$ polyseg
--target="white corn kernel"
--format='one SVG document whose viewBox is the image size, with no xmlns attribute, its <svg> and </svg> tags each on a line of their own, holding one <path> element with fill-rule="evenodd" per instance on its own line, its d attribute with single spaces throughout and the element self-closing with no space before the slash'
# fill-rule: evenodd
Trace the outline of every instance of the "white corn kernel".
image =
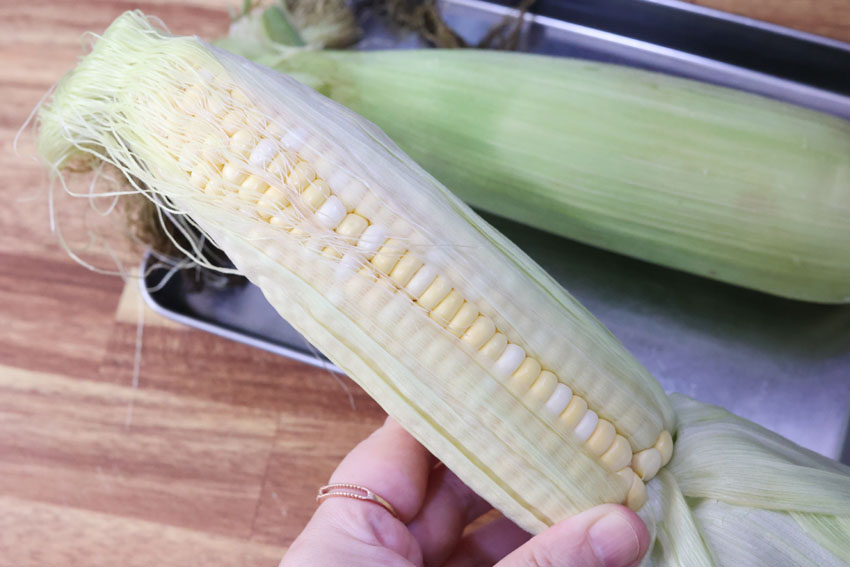
<svg viewBox="0 0 850 567">
<path fill-rule="evenodd" d="M 405 290 L 409 293 L 412 298 L 416 299 L 421 296 L 436 278 L 437 276 L 436 270 L 426 264 L 421 267 L 414 275 L 405 287 Z"/>
<path fill-rule="evenodd" d="M 355 274 L 361 266 L 363 261 L 361 256 L 358 254 L 349 252 L 344 255 L 335 269 L 334 276 L 337 281 L 341 281 L 346 280 Z"/>
<path fill-rule="evenodd" d="M 558 383 L 555 388 L 555 389 L 546 402 L 544 408 L 553 416 L 559 416 L 566 408 L 572 397 L 572 391 L 568 386 L 562 383 Z"/>
<path fill-rule="evenodd" d="M 364 183 L 352 177 L 342 169 L 336 171 L 333 175 L 327 178 L 327 180 L 333 191 L 343 202 L 346 206 L 347 210 L 354 210 L 356 206 L 363 198 L 367 194 L 368 189 Z"/>
<path fill-rule="evenodd" d="M 346 215 L 345 207 L 339 199 L 332 194 L 319 208 L 316 212 L 317 218 L 322 225 L 331 229 L 335 229 L 340 223 Z"/>
<path fill-rule="evenodd" d="M 592 410 L 588 410 L 579 422 L 574 431 L 575 436 L 583 443 L 583 442 L 587 441 L 595 429 L 598 422 L 598 415 Z"/>
<path fill-rule="evenodd" d="M 357 248 L 367 257 L 371 257 L 385 241 L 387 236 L 387 230 L 381 226 L 373 224 L 367 227 L 358 241 Z"/>
<path fill-rule="evenodd" d="M 304 143 L 307 133 L 301 127 L 294 127 L 287 130 L 285 134 L 281 138 L 282 144 L 287 148 L 295 150 L 299 149 Z"/>
<path fill-rule="evenodd" d="M 278 144 L 276 140 L 266 138 L 261 140 L 253 149 L 248 157 L 248 161 L 250 165 L 261 169 L 266 167 L 271 161 L 278 151 Z"/>
<path fill-rule="evenodd" d="M 525 351 L 520 346 L 513 344 L 508 344 L 502 354 L 495 360 L 495 369 L 505 377 L 512 375 L 519 367 L 526 357 Z"/>
</svg>

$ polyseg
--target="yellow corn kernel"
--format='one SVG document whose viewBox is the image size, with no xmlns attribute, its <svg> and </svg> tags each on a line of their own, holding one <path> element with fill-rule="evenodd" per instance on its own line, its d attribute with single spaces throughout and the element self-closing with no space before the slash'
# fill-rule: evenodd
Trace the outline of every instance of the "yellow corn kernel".
<svg viewBox="0 0 850 567">
<path fill-rule="evenodd" d="M 447 326 L 447 330 L 454 335 L 458 337 L 468 329 L 479 315 L 479 310 L 471 303 L 464 301 L 456 314 L 452 318 Z"/>
<path fill-rule="evenodd" d="M 238 195 L 241 199 L 252 202 L 258 202 L 260 198 L 269 187 L 262 178 L 250 174 L 241 184 Z"/>
<path fill-rule="evenodd" d="M 332 247 L 328 246 L 322 249 L 322 255 L 327 258 L 338 259 L 342 257 L 342 253 Z"/>
<path fill-rule="evenodd" d="M 508 383 L 510 388 L 517 394 L 524 394 L 531 386 L 541 373 L 541 365 L 535 358 L 527 357 L 520 365 L 518 369 L 513 374 Z"/>
<path fill-rule="evenodd" d="M 447 279 L 442 276 L 438 275 L 431 284 L 417 300 L 418 304 L 425 309 L 430 311 L 432 309 L 449 294 L 451 288 L 451 284 Z"/>
<path fill-rule="evenodd" d="M 286 180 L 287 186 L 298 192 L 304 191 L 316 178 L 316 174 L 312 167 L 306 161 L 301 161 L 294 165 L 294 167 L 289 167 L 284 155 L 282 166 L 287 167 L 281 171 L 289 171 Z M 272 162 L 273 166 L 278 160 L 277 158 Z"/>
<path fill-rule="evenodd" d="M 504 334 L 497 332 L 489 341 L 482 346 L 479 352 L 482 356 L 491 360 L 495 360 L 504 352 L 507 345 L 507 339 Z"/>
<path fill-rule="evenodd" d="M 399 260 L 389 275 L 392 281 L 399 287 L 404 287 L 411 279 L 419 268 L 424 264 L 414 253 L 406 252 Z"/>
<path fill-rule="evenodd" d="M 647 500 L 647 493 L 645 485 L 632 469 L 627 467 L 617 472 L 617 475 L 621 477 L 628 488 L 625 504 L 630 508 L 635 511 L 639 510 Z"/>
<path fill-rule="evenodd" d="M 551 371 L 542 371 L 528 392 L 526 398 L 532 407 L 543 406 L 555 390 L 558 384 L 558 379 Z"/>
<path fill-rule="evenodd" d="M 368 226 L 368 221 L 361 216 L 354 213 L 348 213 L 335 230 L 340 236 L 344 237 L 346 245 L 354 245 L 361 234 L 365 231 Z"/>
<path fill-rule="evenodd" d="M 616 435 L 616 431 L 613 425 L 608 420 L 600 419 L 594 431 L 585 444 L 589 452 L 595 456 L 600 456 L 610 447 L 614 440 Z"/>
<path fill-rule="evenodd" d="M 230 138 L 229 143 L 229 147 L 231 150 L 246 159 L 250 154 L 252 149 L 255 145 L 255 138 L 247 129 L 238 129 Z"/>
<path fill-rule="evenodd" d="M 331 190 L 327 183 L 320 179 L 316 179 L 305 188 L 302 197 L 304 203 L 308 206 L 311 211 L 316 211 L 325 201 L 331 195 Z"/>
<path fill-rule="evenodd" d="M 273 183 L 286 188 L 288 192 L 299 193 L 309 182 L 306 183 L 300 188 L 293 186 L 289 177 L 299 163 L 294 155 L 285 150 L 281 150 L 274 156 L 270 160 L 265 169 L 267 173 L 280 183 Z"/>
<path fill-rule="evenodd" d="M 613 442 L 606 452 L 599 457 L 600 462 L 611 472 L 615 472 L 629 465 L 631 461 L 632 455 L 631 447 L 626 439 L 620 435 L 616 435 Z"/>
<path fill-rule="evenodd" d="M 488 316 L 480 315 L 460 338 L 460 339 L 474 348 L 478 349 L 494 335 L 496 330 L 494 322 Z"/>
<path fill-rule="evenodd" d="M 260 199 L 257 206 L 260 217 L 267 221 L 281 209 L 283 209 L 288 203 L 282 191 L 275 187 L 267 187 Z"/>
<path fill-rule="evenodd" d="M 662 456 L 662 466 L 665 466 L 670 460 L 673 453 L 674 443 L 671 434 L 665 430 L 660 433 L 654 446 Z"/>
<path fill-rule="evenodd" d="M 372 259 L 371 262 L 378 271 L 384 274 L 389 274 L 407 248 L 399 241 L 395 239 L 389 239 L 378 251 Z"/>
<path fill-rule="evenodd" d="M 657 474 L 662 465 L 662 455 L 655 447 L 643 450 L 634 454 L 631 461 L 631 467 L 640 478 L 645 481 L 649 480 Z"/>
<path fill-rule="evenodd" d="M 581 396 L 573 395 L 567 407 L 562 413 L 559 418 L 560 424 L 572 432 L 587 412 L 587 403 Z"/>
<path fill-rule="evenodd" d="M 231 110 L 222 118 L 220 124 L 227 136 L 233 136 L 243 125 L 243 116 L 239 111 Z"/>
<path fill-rule="evenodd" d="M 210 180 L 209 168 L 204 164 L 200 164 L 192 170 L 190 177 L 190 183 L 194 186 L 202 190 Z"/>
<path fill-rule="evenodd" d="M 247 173 L 242 170 L 240 165 L 232 162 L 228 162 L 223 166 L 221 173 L 223 179 L 227 182 L 239 185 L 247 178 Z"/>
<path fill-rule="evenodd" d="M 445 327 L 451 319 L 457 312 L 464 300 L 461 294 L 457 290 L 453 290 L 430 312 L 429 316 Z"/>
</svg>

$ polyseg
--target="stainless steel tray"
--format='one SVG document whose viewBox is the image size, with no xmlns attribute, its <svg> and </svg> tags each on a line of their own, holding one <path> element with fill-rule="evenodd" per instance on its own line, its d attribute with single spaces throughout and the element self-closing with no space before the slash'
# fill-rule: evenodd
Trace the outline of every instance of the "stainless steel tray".
<svg viewBox="0 0 850 567">
<path fill-rule="evenodd" d="M 670 391 L 677 391 L 727 408 L 820 453 L 850 463 L 848 423 L 850 416 L 850 306 L 822 306 L 780 299 L 659 267 L 596 249 L 488 215 L 489 220 L 543 266 L 601 320 Z M 525 26 L 524 50 L 602 60 L 657 70 L 740 88 L 850 118 L 850 72 L 850 46 L 777 27 L 668 0 L 537 2 L 537 13 Z M 190 292 L 179 277 L 160 285 L 164 270 L 152 270 L 142 282 L 144 296 L 153 309 L 170 318 L 245 343 L 313 364 L 333 367 L 273 311 L 258 289 L 249 284 L 220 291 L 208 286 L 201 292 Z M 511 10 L 498 4 L 466 0 L 443 1 L 443 15 L 466 38 L 473 41 Z M 373 19 L 361 22 L 367 33 L 359 48 L 413 47 L 419 44 L 415 37 L 396 37 Z"/>
</svg>

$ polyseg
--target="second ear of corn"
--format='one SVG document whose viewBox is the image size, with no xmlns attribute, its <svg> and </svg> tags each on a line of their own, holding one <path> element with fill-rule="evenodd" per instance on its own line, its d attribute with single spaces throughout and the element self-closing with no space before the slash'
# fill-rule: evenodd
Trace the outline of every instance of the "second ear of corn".
<svg viewBox="0 0 850 567">
<path fill-rule="evenodd" d="M 286 50 L 263 36 L 263 27 L 249 25 L 254 13 L 243 18 L 221 46 L 292 75 L 375 122 L 422 166 L 474 207 L 599 247 L 699 275 L 793 299 L 829 303 L 850 303 L 850 124 L 845 120 L 742 92 L 646 71 L 574 59 L 492 51 L 439 49 L 371 51 Z"/>
<path fill-rule="evenodd" d="M 753 514 L 766 507 L 759 491 L 786 481 L 788 472 L 776 463 L 786 461 L 817 477 L 817 485 L 802 479 L 775 501 L 787 536 L 808 542 L 823 565 L 840 565 L 850 552 L 835 536 L 846 525 L 841 506 L 850 504 L 850 477 L 842 466 L 812 457 L 783 439 L 784 453 L 761 451 L 751 424 L 724 425 L 728 454 L 710 440 L 674 442 L 677 415 L 686 424 L 679 436 L 726 418 L 724 413 L 698 417 L 703 406 L 670 401 L 658 384 L 593 317 L 527 257 L 407 157 L 374 125 L 295 81 L 190 38 L 175 38 L 153 28 L 141 13 L 127 13 L 113 24 L 76 68 L 64 78 L 38 114 L 39 153 L 58 179 L 102 160 L 125 172 L 127 185 L 198 228 L 226 252 L 238 269 L 259 286 L 278 312 L 343 369 L 465 482 L 525 529 L 536 533 L 569 515 L 603 502 L 620 502 L 640 511 L 658 537 L 650 565 L 713 564 L 715 551 L 700 538 L 690 506 L 705 498 L 753 508 Z M 740 495 L 723 471 L 743 469 L 760 481 Z M 740 469 L 706 461 L 706 453 L 736 460 Z M 706 504 L 706 517 L 722 516 L 724 508 Z M 780 559 L 783 550 L 765 552 Z M 748 550 L 726 554 L 737 559 Z M 809 514 L 798 521 L 791 513 Z"/>
</svg>

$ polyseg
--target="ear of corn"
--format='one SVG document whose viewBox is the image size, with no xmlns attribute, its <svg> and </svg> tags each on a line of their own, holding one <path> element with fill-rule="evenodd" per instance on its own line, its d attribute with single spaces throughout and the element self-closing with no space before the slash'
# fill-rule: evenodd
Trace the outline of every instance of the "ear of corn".
<svg viewBox="0 0 850 567">
<path fill-rule="evenodd" d="M 478 50 L 298 51 L 264 40 L 261 32 L 241 23 L 221 43 L 224 47 L 294 76 L 366 117 L 385 130 L 409 155 L 468 203 L 480 209 L 606 249 L 722 281 L 786 297 L 825 303 L 850 302 L 850 123 L 844 120 L 746 93 L 641 70 L 572 59 Z"/>
<path fill-rule="evenodd" d="M 799 461 L 800 450 L 782 439 L 780 452 L 747 437 L 746 427 L 735 425 L 724 439 L 738 468 L 715 463 L 717 444 L 681 438 L 717 416 L 700 417 L 700 405 L 677 408 L 685 418 L 672 462 L 676 411 L 658 384 L 595 319 L 528 258 L 408 158 L 373 125 L 299 83 L 189 38 L 174 38 L 152 28 L 140 13 L 129 13 L 116 20 L 74 71 L 64 78 L 39 114 L 39 152 L 60 180 L 64 169 L 103 160 L 123 170 L 131 187 L 193 223 L 225 251 L 239 269 L 261 288 L 275 308 L 474 489 L 525 529 L 536 532 L 569 515 L 602 502 L 621 502 L 641 511 L 658 535 L 654 564 L 673 566 L 675 557 L 715 556 L 711 544 L 703 544 L 692 502 L 715 497 L 737 506 L 765 507 L 762 487 L 745 483 L 739 492 L 725 475 L 754 470 L 762 461 L 772 466 L 762 477 L 770 487 L 788 481 L 789 470 L 771 465 L 787 461 L 824 475 L 822 489 L 807 483 L 776 505 L 777 513 L 804 512 L 815 518 L 786 526 L 831 558 L 843 549 L 833 536 L 840 520 L 835 503 L 847 503 L 850 480 L 843 468 L 810 457 Z M 707 456 L 721 477 L 701 474 Z"/>
</svg>

